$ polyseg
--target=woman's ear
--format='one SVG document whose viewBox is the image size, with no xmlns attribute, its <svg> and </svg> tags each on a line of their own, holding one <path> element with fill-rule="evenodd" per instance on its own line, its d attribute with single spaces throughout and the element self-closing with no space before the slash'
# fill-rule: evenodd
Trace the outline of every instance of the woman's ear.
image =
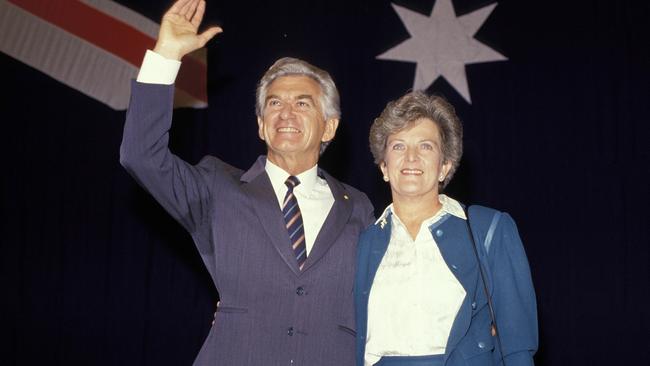
<svg viewBox="0 0 650 366">
<path fill-rule="evenodd" d="M 442 165 L 440 172 L 439 182 L 443 182 L 446 178 L 452 166 L 451 162 L 447 162 Z"/>
<path fill-rule="evenodd" d="M 383 180 L 387 182 L 389 181 L 388 172 L 387 167 L 385 161 L 381 161 L 383 162 L 379 163 L 379 167 L 383 175 Z"/>
</svg>

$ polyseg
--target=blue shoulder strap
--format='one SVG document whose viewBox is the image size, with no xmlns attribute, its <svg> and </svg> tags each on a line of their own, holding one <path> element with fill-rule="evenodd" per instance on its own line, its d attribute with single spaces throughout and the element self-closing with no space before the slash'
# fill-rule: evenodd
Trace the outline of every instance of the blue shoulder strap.
<svg viewBox="0 0 650 366">
<path fill-rule="evenodd" d="M 486 255 L 489 252 L 494 235 L 503 212 L 496 210 L 487 209 L 483 207 L 473 205 L 466 208 L 466 213 L 470 223 L 471 221 L 470 227 L 472 227 L 472 232 L 476 241 L 479 242 L 482 238 Z M 488 212 L 495 212 L 492 216 L 490 224 L 486 231 L 480 230 L 486 228 L 488 216 Z M 480 233 L 485 233 L 485 237 L 481 237 Z M 473 211 L 474 215 L 470 215 Z M 475 227 L 477 231 L 474 230 Z"/>
<path fill-rule="evenodd" d="M 484 246 L 487 254 L 489 251 L 494 233 L 499 221 L 501 216 L 501 212 L 497 211 L 495 215 L 493 216 L 489 229 L 488 229 L 484 243 Z"/>
</svg>

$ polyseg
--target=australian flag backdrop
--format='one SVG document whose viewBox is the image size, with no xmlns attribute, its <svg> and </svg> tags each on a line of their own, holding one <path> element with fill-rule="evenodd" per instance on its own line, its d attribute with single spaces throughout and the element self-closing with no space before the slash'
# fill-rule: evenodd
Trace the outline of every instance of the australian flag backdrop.
<svg viewBox="0 0 650 366">
<path fill-rule="evenodd" d="M 446 193 L 466 203 L 487 205 L 510 213 L 517 222 L 529 260 L 538 300 L 540 348 L 535 358 L 536 365 L 642 365 L 650 360 L 650 123 L 650 2 L 629 0 L 312 0 L 236 1 L 208 0 L 204 24 L 219 24 L 225 30 L 202 51 L 183 62 L 170 141 L 173 152 L 193 163 L 208 153 L 246 170 L 265 149 L 258 137 L 253 103 L 256 82 L 273 61 L 286 55 L 303 58 L 329 71 L 340 88 L 343 115 L 337 136 L 319 164 L 337 177 L 367 193 L 379 214 L 390 201 L 390 192 L 372 161 L 367 139 L 370 124 L 388 102 L 415 88 L 445 96 L 455 107 L 464 124 L 465 146 L 462 164 Z M 190 365 L 209 330 L 218 295 L 189 236 L 119 165 L 118 157 L 128 95 L 128 79 L 134 77 L 145 50 L 152 47 L 160 18 L 171 2 L 164 0 L 0 0 L 1 135 L 0 236 L 0 365 Z"/>
</svg>

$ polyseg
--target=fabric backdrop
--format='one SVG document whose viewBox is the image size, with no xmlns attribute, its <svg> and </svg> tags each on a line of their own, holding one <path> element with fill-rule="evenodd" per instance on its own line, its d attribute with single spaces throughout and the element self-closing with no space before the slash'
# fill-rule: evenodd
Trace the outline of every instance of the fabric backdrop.
<svg viewBox="0 0 650 366">
<path fill-rule="evenodd" d="M 648 29 L 650 6 L 644 1 L 575 0 L 501 0 L 476 31 L 474 39 L 506 60 L 463 65 L 470 99 L 458 91 L 459 74 L 437 79 L 426 90 L 443 95 L 455 106 L 465 125 L 465 157 L 447 193 L 466 203 L 484 204 L 511 213 L 517 222 L 529 258 L 538 299 L 541 348 L 535 358 L 537 365 L 643 365 L 650 357 L 649 287 L 650 127 L 650 39 Z M 118 152 L 125 115 L 6 54 L 0 53 L 3 87 L 2 105 L 0 259 L 0 365 L 190 365 L 207 333 L 218 296 L 189 237 L 118 165 Z M 257 136 L 254 112 L 254 90 L 258 78 L 275 59 L 285 55 L 303 58 L 331 72 L 341 91 L 343 116 L 337 137 L 320 162 L 333 175 L 367 193 L 380 213 L 391 196 L 372 161 L 366 142 L 369 126 L 387 103 L 414 87 L 417 64 L 376 58 L 413 37 L 397 10 L 403 8 L 429 18 L 435 0 L 396 0 L 392 3 L 383 0 L 273 1 L 208 1 L 206 22 L 223 25 L 225 32 L 207 46 L 207 109 L 177 109 L 171 135 L 172 150 L 191 163 L 210 153 L 246 169 L 265 148 Z M 157 23 L 169 4 L 165 1 L 117 1 Z M 460 17 L 493 4 L 490 0 L 453 0 L 454 13 Z M 429 43 L 423 42 L 416 53 L 426 51 Z"/>
</svg>

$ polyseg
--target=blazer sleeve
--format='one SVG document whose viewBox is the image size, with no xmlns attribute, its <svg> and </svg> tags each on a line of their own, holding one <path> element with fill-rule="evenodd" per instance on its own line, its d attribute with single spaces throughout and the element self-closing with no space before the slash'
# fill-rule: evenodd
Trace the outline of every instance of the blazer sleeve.
<svg viewBox="0 0 650 366">
<path fill-rule="evenodd" d="M 493 285 L 493 291 L 492 296 L 498 328 L 500 335 L 505 361 L 508 366 L 516 366 L 533 365 L 533 356 L 538 346 L 538 333 L 536 299 L 528 261 L 514 221 L 507 213 L 503 213 L 496 231 L 492 245 L 488 254 L 488 263 Z M 500 364 L 500 358 L 495 351 L 495 364 Z"/>
<path fill-rule="evenodd" d="M 132 90 L 130 103 L 127 111 L 122 142 L 120 150 L 120 163 L 165 209 L 192 234 L 207 216 L 209 198 L 210 194 L 207 182 L 210 174 L 210 158 L 205 158 L 195 167 L 171 153 L 168 147 L 169 135 L 172 120 L 174 85 L 143 84 L 132 80 Z"/>
</svg>

